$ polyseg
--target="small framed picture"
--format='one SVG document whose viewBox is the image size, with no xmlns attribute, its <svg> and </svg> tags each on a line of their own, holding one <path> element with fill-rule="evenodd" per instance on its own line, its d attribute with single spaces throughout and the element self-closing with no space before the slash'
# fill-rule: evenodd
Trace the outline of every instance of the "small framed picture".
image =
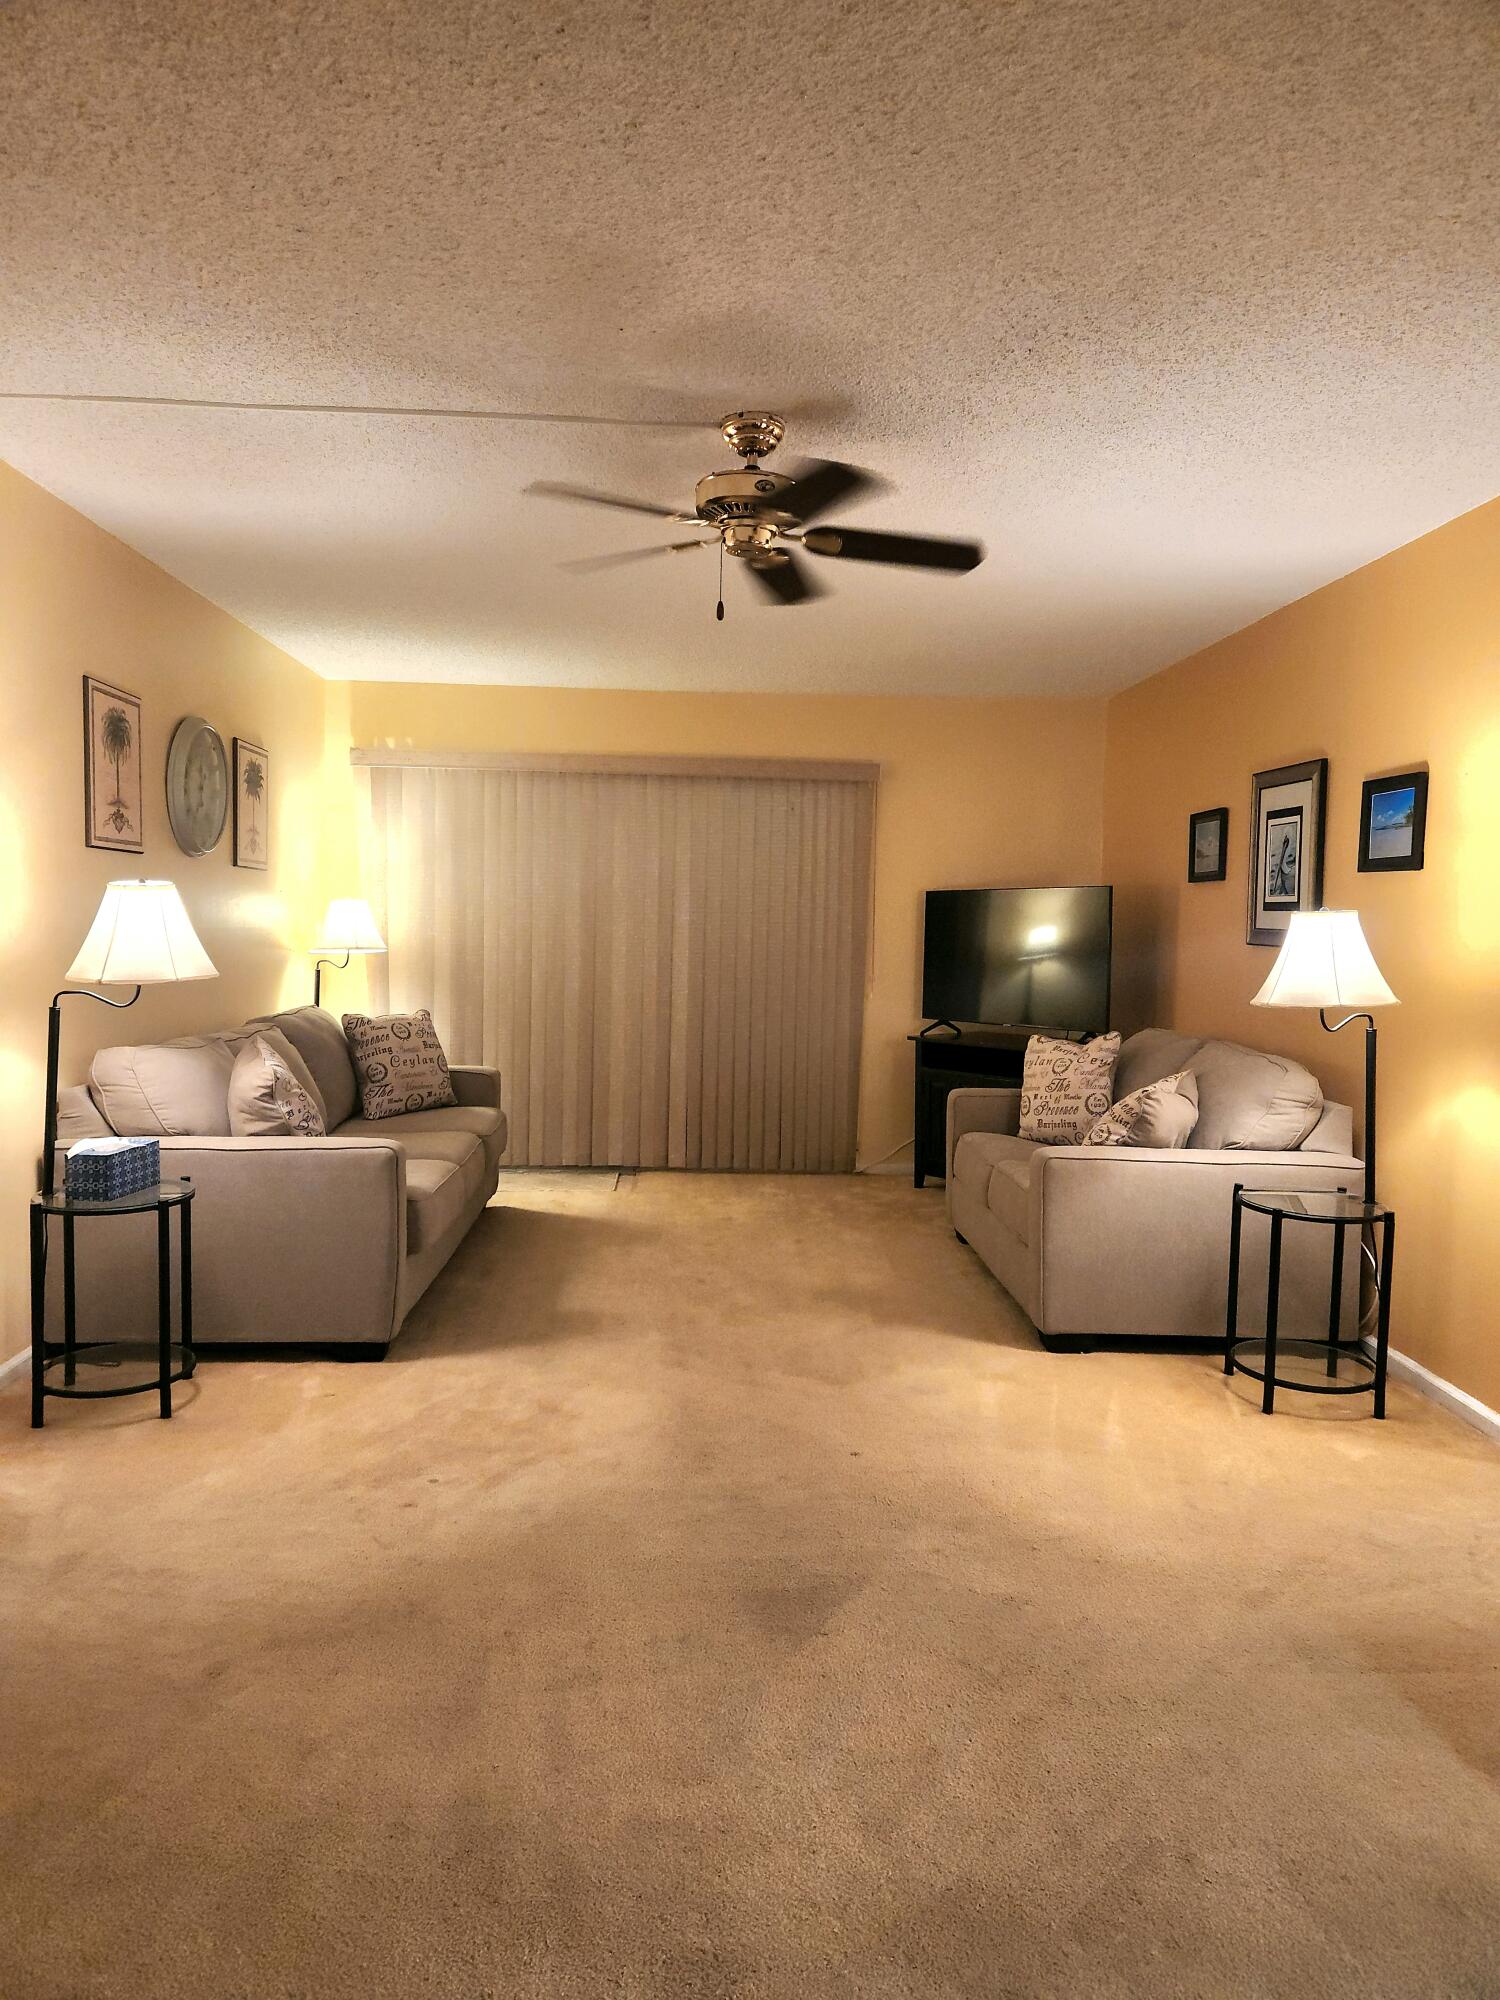
<svg viewBox="0 0 1500 2000">
<path fill-rule="evenodd" d="M 1247 943 L 1276 946 L 1282 944 L 1291 912 L 1316 909 L 1322 902 L 1327 761 L 1321 759 L 1253 774 Z"/>
<path fill-rule="evenodd" d="M 233 862 L 235 866 L 265 870 L 269 864 L 269 759 L 265 748 L 236 736 L 233 740 Z"/>
<path fill-rule="evenodd" d="M 1216 882 L 1226 879 L 1227 856 L 1228 807 L 1221 807 L 1192 813 L 1189 822 L 1188 865 L 1187 880 L 1191 883 Z"/>
<path fill-rule="evenodd" d="M 1429 774 L 1424 770 L 1363 782 L 1358 865 L 1359 872 L 1417 871 L 1424 867 Z"/>
<path fill-rule="evenodd" d="M 87 675 L 83 677 L 85 756 L 84 770 L 85 842 L 92 847 L 135 853 L 144 852 L 142 725 L 140 697 Z"/>
</svg>

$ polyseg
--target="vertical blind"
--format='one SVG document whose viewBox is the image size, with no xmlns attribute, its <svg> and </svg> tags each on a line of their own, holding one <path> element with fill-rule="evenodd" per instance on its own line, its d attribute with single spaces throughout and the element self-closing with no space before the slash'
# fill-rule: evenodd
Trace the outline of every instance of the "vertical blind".
<svg viewBox="0 0 1500 2000">
<path fill-rule="evenodd" d="M 453 1060 L 498 1065 L 510 1130 L 511 1165 L 601 1165 L 789 1171 L 848 1171 L 854 1163 L 860 1038 L 865 980 L 873 794 L 870 777 L 741 775 L 732 772 L 494 767 L 470 763 L 366 763 L 365 891 L 384 920 L 389 955 L 369 961 L 378 1003 L 400 1011 L 428 1005 Z"/>
</svg>

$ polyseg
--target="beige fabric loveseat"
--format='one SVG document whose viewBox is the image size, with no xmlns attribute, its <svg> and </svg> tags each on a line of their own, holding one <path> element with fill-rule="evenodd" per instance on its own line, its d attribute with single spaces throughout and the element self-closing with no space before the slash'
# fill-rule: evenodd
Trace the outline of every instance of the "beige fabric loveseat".
<svg viewBox="0 0 1500 2000">
<path fill-rule="evenodd" d="M 1315 1079 L 1297 1062 L 1230 1044 L 1149 1028 L 1123 1043 L 1115 1083 L 1115 1098 L 1186 1067 L 1196 1075 L 1199 1121 L 1184 1149 L 1040 1145 L 1019 1138 L 1019 1090 L 960 1087 L 948 1098 L 947 1203 L 953 1227 L 1021 1306 L 1048 1344 L 1084 1348 L 1100 1337 L 1219 1337 L 1224 1327 L 1233 1186 L 1359 1191 L 1362 1164 L 1353 1154 L 1349 1107 L 1324 1101 Z M 1302 1227 L 1284 1232 L 1279 1329 L 1287 1336 L 1327 1333 L 1332 1231 Z M 1241 1272 L 1240 1329 L 1248 1335 L 1264 1325 L 1266 1248 L 1263 1219 L 1246 1216 Z M 1359 1289 L 1359 1258 L 1346 1259 L 1342 1330 L 1352 1335 Z"/>
<path fill-rule="evenodd" d="M 309 1006 L 229 1030 L 156 1045 L 99 1051 L 87 1085 L 61 1093 L 59 1149 L 89 1135 L 155 1136 L 160 1140 L 162 1177 L 190 1176 L 198 1189 L 193 1206 L 194 1337 L 198 1343 L 345 1343 L 382 1352 L 494 1194 L 507 1132 L 497 1070 L 454 1066 L 456 1106 L 368 1121 L 360 1117 L 355 1076 L 342 1030 L 331 1016 Z M 235 1055 L 257 1026 L 278 1028 L 304 1060 L 325 1102 L 330 1137 L 230 1137 L 227 1096 Z M 150 1216 L 127 1216 L 78 1233 L 79 1325 L 119 1333 L 156 1328 L 155 1224 Z M 49 1274 L 49 1316 L 60 1312 L 55 1271 Z"/>
</svg>

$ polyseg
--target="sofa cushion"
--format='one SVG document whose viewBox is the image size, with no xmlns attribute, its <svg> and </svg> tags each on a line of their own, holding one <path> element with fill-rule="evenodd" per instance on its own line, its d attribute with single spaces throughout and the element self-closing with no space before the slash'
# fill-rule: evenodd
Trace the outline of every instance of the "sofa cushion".
<svg viewBox="0 0 1500 2000">
<path fill-rule="evenodd" d="M 1030 1179 L 1035 1159 L 1041 1149 L 1038 1143 L 1007 1134 L 976 1132 L 961 1135 L 954 1153 L 954 1177 L 977 1181 L 984 1187 L 986 1203 L 1000 1222 L 1023 1243 L 1029 1240 Z"/>
<path fill-rule="evenodd" d="M 327 1132 L 322 1109 L 309 1073 L 284 1036 L 274 1029 L 267 1029 L 245 1042 L 236 1059 L 229 1083 L 228 1109 L 231 1132 L 234 1137 L 290 1136 L 321 1137 Z"/>
<path fill-rule="evenodd" d="M 308 1006 L 254 1019 L 247 1024 L 247 1031 L 270 1026 L 279 1030 L 304 1062 L 322 1099 L 325 1121 L 329 1131 L 335 1131 L 355 1111 L 357 1098 L 355 1075 L 347 1042 L 336 1020 L 320 1008 Z"/>
<path fill-rule="evenodd" d="M 1025 1051 L 1020 1102 L 1020 1137 L 1040 1143 L 1070 1145 L 1080 1143 L 1096 1120 L 1111 1107 L 1114 1076 L 1121 1045 L 1118 1033 L 1109 1033 L 1078 1044 L 1039 1035 L 1031 1036 Z"/>
<path fill-rule="evenodd" d="M 1114 1085 L 1116 1102 L 1143 1088 L 1187 1067 L 1191 1059 L 1204 1044 L 1204 1037 L 1183 1035 L 1167 1029 L 1147 1028 L 1127 1038 L 1121 1047 Z"/>
<path fill-rule="evenodd" d="M 86 1086 L 78 1085 L 61 1087 L 58 1096 L 57 1125 L 57 1145 L 63 1152 L 81 1139 L 110 1136 L 111 1130 Z"/>
<path fill-rule="evenodd" d="M 1032 1169 L 1030 1160 L 1004 1157 L 996 1161 L 987 1189 L 987 1204 L 999 1221 L 1022 1242 L 1029 1242 L 1030 1176 Z"/>
<path fill-rule="evenodd" d="M 400 1113 L 454 1106 L 456 1101 L 447 1061 L 428 1009 L 419 1009 L 411 1013 L 372 1017 L 359 1014 L 344 1014 L 343 1025 L 358 1080 L 361 1113 L 367 1119 L 385 1120 Z"/>
<path fill-rule="evenodd" d="M 1323 1098 L 1318 1082 L 1305 1068 L 1290 1059 L 1219 1041 L 1207 1041 L 1195 1052 L 1187 1066 L 1197 1078 L 1200 1116 L 1188 1144 L 1194 1149 L 1287 1151 L 1298 1149 L 1320 1120 Z"/>
<path fill-rule="evenodd" d="M 489 1166 L 497 1169 L 507 1141 L 507 1122 L 503 1111 L 480 1105 L 459 1105 L 425 1111 L 399 1114 L 376 1121 L 357 1116 L 349 1118 L 338 1129 L 339 1136 L 392 1137 L 411 1143 L 409 1150 L 420 1154 L 422 1134 L 467 1133 L 480 1140 Z"/>
<path fill-rule="evenodd" d="M 120 1136 L 231 1136 L 227 1094 L 235 1060 L 251 1031 L 239 1029 L 183 1037 L 159 1044 L 114 1046 L 96 1051 L 90 1068 L 90 1093 L 108 1125 Z"/>
<path fill-rule="evenodd" d="M 1172 1150 L 1185 1146 L 1198 1118 L 1198 1096 L 1196 1080 L 1191 1070 L 1177 1072 L 1119 1098 L 1089 1131 L 1084 1142 L 1088 1146 L 1136 1146 Z"/>
<path fill-rule="evenodd" d="M 469 1202 L 469 1182 L 462 1165 L 449 1159 L 408 1157 L 406 1171 L 407 1253 L 427 1251 L 460 1222 Z M 477 1157 L 482 1157 L 480 1148 L 471 1141 L 471 1152 Z"/>
</svg>

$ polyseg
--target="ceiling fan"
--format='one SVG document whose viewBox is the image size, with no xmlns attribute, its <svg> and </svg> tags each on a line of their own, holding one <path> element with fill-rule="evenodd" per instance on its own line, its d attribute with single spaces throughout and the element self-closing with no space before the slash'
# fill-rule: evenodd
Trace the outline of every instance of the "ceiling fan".
<svg viewBox="0 0 1500 2000">
<path fill-rule="evenodd" d="M 785 437 L 785 422 L 767 411 L 741 411 L 720 420 L 722 437 L 745 463 L 738 469 L 708 474 L 696 484 L 692 512 L 555 482 L 535 482 L 525 489 L 530 494 L 647 514 L 705 531 L 700 539 L 629 550 L 565 563 L 560 566 L 585 572 L 658 555 L 714 546 L 742 562 L 768 602 L 780 605 L 801 604 L 825 593 L 793 551 L 798 547 L 809 555 L 952 572 L 967 572 L 983 561 L 983 547 L 974 542 L 870 531 L 815 523 L 837 503 L 883 489 L 884 483 L 867 470 L 833 460 L 811 460 L 794 475 L 769 471 L 763 463 Z M 721 595 L 716 616 L 725 616 Z"/>
</svg>

